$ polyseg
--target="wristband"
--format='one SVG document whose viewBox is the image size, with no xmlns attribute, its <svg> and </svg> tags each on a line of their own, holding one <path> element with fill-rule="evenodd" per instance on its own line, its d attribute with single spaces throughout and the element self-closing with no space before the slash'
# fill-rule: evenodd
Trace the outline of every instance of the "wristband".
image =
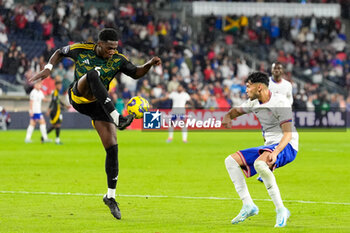
<svg viewBox="0 0 350 233">
<path fill-rule="evenodd" d="M 51 71 L 53 67 L 53 65 L 49 63 L 45 65 L 44 68 L 45 69 L 49 69 Z"/>
</svg>

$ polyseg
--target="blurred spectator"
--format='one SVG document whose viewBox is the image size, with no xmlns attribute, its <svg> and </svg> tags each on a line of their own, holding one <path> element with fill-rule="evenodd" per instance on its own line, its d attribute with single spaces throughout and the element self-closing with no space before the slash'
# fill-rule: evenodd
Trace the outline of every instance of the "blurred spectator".
<svg viewBox="0 0 350 233">
<path fill-rule="evenodd" d="M 2 73 L 2 69 L 4 64 L 4 51 L 0 50 L 0 73 Z"/>
<path fill-rule="evenodd" d="M 11 118 L 7 111 L 6 111 L 4 107 L 0 106 L 0 128 L 3 130 L 7 130 L 7 129 L 9 126 L 11 122 Z"/>
<path fill-rule="evenodd" d="M 350 112 L 350 95 L 349 95 L 346 100 L 346 111 L 349 112 Z"/>
<path fill-rule="evenodd" d="M 346 89 L 348 95 L 350 95 L 350 73 L 349 50 L 346 46 L 346 38 L 341 20 L 314 16 L 304 17 L 280 17 L 267 15 L 250 17 L 244 16 L 230 16 L 239 23 L 235 33 L 222 31 L 222 17 L 211 15 L 204 19 L 203 26 L 194 37 L 190 23 L 181 21 L 177 14 L 159 15 L 155 10 L 155 1 L 143 2 L 116 3 L 116 8 L 99 10 L 93 5 L 87 9 L 84 1 L 75 1 L 68 3 L 60 0 L 56 2 L 40 1 L 27 5 L 14 5 L 13 0 L 4 2 L 4 9 L 10 9 L 8 14 L 0 16 L 0 71 L 11 75 L 7 77 L 11 82 L 23 83 L 27 91 L 32 87 L 27 81 L 28 77 L 43 68 L 48 57 L 64 42 L 96 40 L 91 35 L 101 27 L 115 27 L 120 29 L 124 43 L 119 44 L 120 51 L 136 64 L 141 64 L 151 54 L 157 53 L 163 59 L 163 66 L 152 70 L 146 78 L 148 81 L 137 82 L 124 75 L 118 78 L 119 98 L 127 99 L 136 94 L 155 96 L 163 95 L 176 89 L 179 84 L 183 85 L 194 100 L 194 105 L 199 106 L 211 101 L 210 107 L 215 102 L 235 104 L 244 99 L 245 85 L 244 80 L 252 68 L 267 72 L 267 68 L 264 64 L 277 60 L 285 66 L 286 76 L 290 78 L 297 76 L 302 82 L 293 82 L 293 93 L 299 105 L 304 109 L 312 109 L 312 102 L 317 103 L 318 98 L 311 97 L 330 81 Z M 70 59 L 63 59 L 51 76 L 63 76 L 63 92 L 74 79 L 74 68 Z M 256 64 L 232 54 L 230 48 L 234 45 L 243 52 L 261 60 Z M 344 102 L 344 96 L 338 95 L 332 102 L 332 106 Z M 39 42 L 44 39 L 47 46 L 46 50 L 37 48 L 45 48 Z M 28 50 L 28 41 L 36 47 Z M 11 42 L 4 42 L 8 36 Z M 20 44 L 24 51 L 18 49 Z M 289 0 L 294 3 L 299 0 Z"/>
</svg>

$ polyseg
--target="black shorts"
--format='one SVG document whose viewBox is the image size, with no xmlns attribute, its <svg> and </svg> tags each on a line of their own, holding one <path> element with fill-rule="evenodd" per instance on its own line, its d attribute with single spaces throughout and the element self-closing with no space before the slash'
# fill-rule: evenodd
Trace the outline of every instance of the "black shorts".
<svg viewBox="0 0 350 233">
<path fill-rule="evenodd" d="M 62 119 L 62 115 L 60 111 L 53 111 L 51 112 L 50 113 L 50 123 L 53 125 L 62 123 L 63 117 Z"/>
<path fill-rule="evenodd" d="M 113 120 L 110 115 L 106 113 L 101 104 L 96 100 L 92 101 L 85 98 L 80 95 L 77 89 L 77 82 L 73 82 L 75 83 L 72 83 L 68 90 L 69 99 L 70 103 L 73 107 L 76 110 L 80 113 L 88 116 L 93 120 L 95 120 L 109 122 L 113 123 Z"/>
</svg>

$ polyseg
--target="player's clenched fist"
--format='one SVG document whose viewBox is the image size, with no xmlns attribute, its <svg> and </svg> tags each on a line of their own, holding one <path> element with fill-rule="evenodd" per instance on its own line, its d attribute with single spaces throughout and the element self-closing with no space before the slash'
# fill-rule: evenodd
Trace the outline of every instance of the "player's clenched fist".
<svg viewBox="0 0 350 233">
<path fill-rule="evenodd" d="M 151 60 L 151 65 L 154 66 L 155 65 L 156 66 L 161 64 L 162 63 L 160 58 L 158 57 L 153 57 Z"/>
<path fill-rule="evenodd" d="M 222 126 L 226 128 L 231 128 L 232 126 L 232 120 L 228 114 L 226 114 L 223 119 L 222 122 Z"/>
</svg>

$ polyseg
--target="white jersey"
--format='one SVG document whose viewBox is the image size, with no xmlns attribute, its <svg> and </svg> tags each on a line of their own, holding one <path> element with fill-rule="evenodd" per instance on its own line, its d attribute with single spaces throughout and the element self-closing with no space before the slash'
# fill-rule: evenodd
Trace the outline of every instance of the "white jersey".
<svg viewBox="0 0 350 233">
<path fill-rule="evenodd" d="M 280 94 L 272 93 L 270 99 L 267 103 L 260 104 L 258 100 L 256 99 L 252 101 L 249 99 L 241 105 L 241 109 L 246 113 L 253 112 L 259 120 L 262 128 L 263 136 L 265 141 L 265 145 L 279 144 L 283 136 L 283 132 L 281 126 L 284 122 L 292 122 L 292 138 L 290 142 L 291 145 L 297 152 L 298 148 L 298 139 L 299 137 L 293 122 L 293 116 L 291 106 L 289 102 L 285 96 Z"/>
<path fill-rule="evenodd" d="M 284 95 L 289 101 L 291 106 L 293 104 L 292 85 L 290 82 L 282 78 L 280 82 L 277 83 L 277 82 L 272 79 L 272 77 L 270 77 L 269 80 L 269 89 L 272 93 L 276 93 Z"/>
<path fill-rule="evenodd" d="M 40 90 L 33 89 L 30 94 L 30 100 L 33 101 L 32 104 L 32 110 L 34 114 L 37 113 L 41 113 L 41 103 L 42 101 L 45 97 L 42 91 Z"/>
<path fill-rule="evenodd" d="M 190 100 L 190 98 L 189 94 L 184 91 L 180 93 L 176 92 L 178 91 L 174 91 L 170 93 L 169 98 L 172 99 L 172 111 L 173 113 L 184 114 L 185 112 L 185 108 L 186 102 Z"/>
</svg>

